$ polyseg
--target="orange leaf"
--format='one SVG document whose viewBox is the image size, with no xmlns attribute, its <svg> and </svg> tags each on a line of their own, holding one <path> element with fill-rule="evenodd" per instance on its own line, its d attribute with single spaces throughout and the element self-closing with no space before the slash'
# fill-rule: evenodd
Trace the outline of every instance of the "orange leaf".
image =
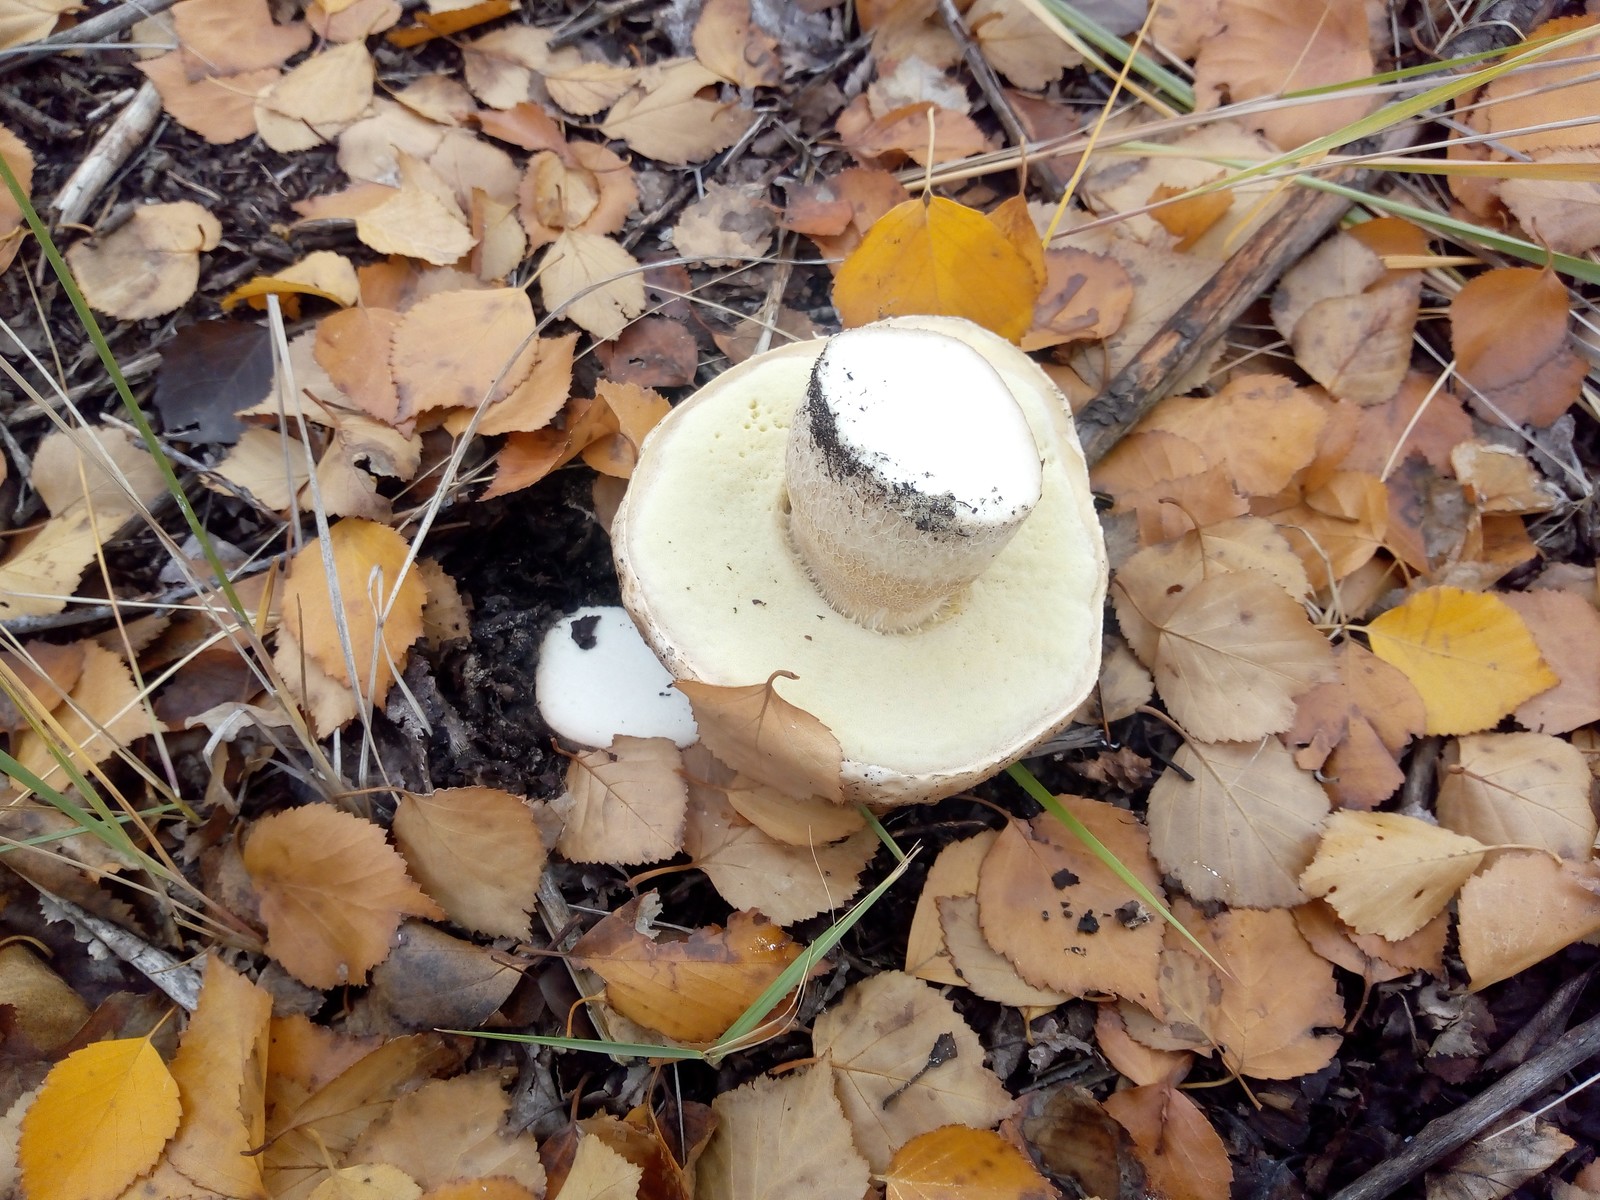
<svg viewBox="0 0 1600 1200">
<path fill-rule="evenodd" d="M 1225 1145 L 1196 1104 L 1171 1082 L 1158 1082 L 1111 1094 L 1104 1102 L 1104 1108 L 1132 1136 L 1139 1159 L 1145 1168 L 1150 1191 L 1168 1200 L 1228 1200 L 1233 1173 Z"/>
<path fill-rule="evenodd" d="M 310 804 L 258 820 L 243 850 L 243 863 L 260 894 L 260 909 L 268 930 L 268 952 L 294 976 L 313 987 L 327 988 L 364 982 L 368 971 L 390 954 L 394 934 L 404 913 L 443 920 L 445 915 L 406 875 L 405 863 L 377 826 L 323 804 Z"/>
<path fill-rule="evenodd" d="M 823 797 L 841 803 L 842 750 L 830 730 L 812 715 L 780 697 L 773 684 L 776 677 L 797 678 L 793 673 L 778 671 L 764 683 L 740 687 L 726 687 L 682 679 L 673 684 L 689 697 L 702 740 L 716 757 L 742 774 L 790 795 Z"/>
<path fill-rule="evenodd" d="M 98 1041 L 72 1054 L 52 1069 L 22 1122 L 17 1154 L 25 1193 L 34 1200 L 111 1200 L 156 1162 L 165 1143 L 179 1125 L 180 1109 L 178 1086 L 148 1038 Z"/>
<path fill-rule="evenodd" d="M 1527 700 L 1560 682 L 1543 660 L 1525 623 L 1504 601 L 1488 593 L 1472 593 L 1448 586 L 1428 588 L 1370 622 L 1367 631 L 1373 653 L 1405 673 L 1424 699 L 1428 734 L 1464 734 L 1490 727 Z"/>
<path fill-rule="evenodd" d="M 1029 1157 L 997 1132 L 950 1125 L 914 1137 L 896 1151 L 885 1175 L 887 1200 L 1050 1200 L 1056 1193 L 1035 1168 Z"/>
<path fill-rule="evenodd" d="M 844 326 L 853 328 L 889 316 L 924 314 L 965 317 L 1017 343 L 1028 332 L 1041 282 L 1033 266 L 999 227 L 982 214 L 946 198 L 906 200 L 877 221 L 842 265 L 835 280 L 834 300 Z"/>
<path fill-rule="evenodd" d="M 1566 287 L 1555 273 L 1529 267 L 1492 269 L 1468 281 L 1451 303 L 1449 313 L 1458 372 L 1466 401 L 1487 420 L 1498 424 L 1500 412 L 1512 422 L 1548 426 L 1576 400 L 1586 366 L 1568 346 L 1569 306 Z"/>
</svg>

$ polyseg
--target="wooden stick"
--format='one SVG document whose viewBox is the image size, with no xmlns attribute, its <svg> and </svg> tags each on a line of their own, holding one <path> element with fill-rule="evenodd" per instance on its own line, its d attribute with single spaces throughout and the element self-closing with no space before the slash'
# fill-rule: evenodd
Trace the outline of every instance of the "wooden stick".
<svg viewBox="0 0 1600 1200">
<path fill-rule="evenodd" d="M 144 141 L 154 127 L 161 112 L 161 99 L 154 85 L 146 81 L 63 185 L 50 206 L 58 226 L 81 224 L 98 195 Z"/>
<path fill-rule="evenodd" d="M 74 46 L 109 41 L 144 18 L 158 14 L 172 7 L 176 0 L 131 0 L 126 3 L 82 22 L 74 27 L 0 56 L 0 76 Z"/>
<path fill-rule="evenodd" d="M 1552 1045 L 1453 1112 L 1430 1123 L 1401 1150 L 1334 1195 L 1330 1200 L 1380 1200 L 1471 1140 L 1478 1133 L 1588 1059 L 1600 1053 L 1600 1015 L 1566 1032 Z"/>
</svg>

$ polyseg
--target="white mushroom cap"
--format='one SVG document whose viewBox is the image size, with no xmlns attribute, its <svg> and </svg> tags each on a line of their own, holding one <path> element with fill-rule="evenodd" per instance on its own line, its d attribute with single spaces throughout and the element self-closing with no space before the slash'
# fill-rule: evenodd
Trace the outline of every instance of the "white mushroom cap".
<svg viewBox="0 0 1600 1200">
<path fill-rule="evenodd" d="M 608 748 L 616 735 L 671 738 L 680 748 L 693 744 L 699 735 L 687 697 L 672 686 L 673 679 L 641 637 L 625 609 L 613 606 L 588 606 L 563 617 L 548 630 L 542 640 L 535 677 L 535 701 L 546 724 L 561 738 L 585 747 Z"/>
<path fill-rule="evenodd" d="M 906 343 L 914 359 L 928 332 L 957 340 L 983 357 L 1009 392 L 1029 429 L 1040 470 L 1039 500 L 985 569 L 956 591 L 936 618 L 900 634 L 876 631 L 841 613 L 823 596 L 791 534 L 784 509 L 789 435 L 825 341 L 789 345 L 739 364 L 674 409 L 648 437 L 611 532 L 624 601 L 643 635 L 675 677 L 731 686 L 760 683 L 779 670 L 798 676 L 781 684 L 784 697 L 822 720 L 842 745 L 846 797 L 885 806 L 936 799 L 977 783 L 1066 725 L 1098 675 L 1107 563 L 1082 456 L 1065 401 L 1039 367 L 1014 346 L 968 322 L 951 318 L 896 318 L 869 328 L 879 335 L 916 332 Z M 942 435 L 971 447 L 975 431 L 959 420 Z"/>
</svg>

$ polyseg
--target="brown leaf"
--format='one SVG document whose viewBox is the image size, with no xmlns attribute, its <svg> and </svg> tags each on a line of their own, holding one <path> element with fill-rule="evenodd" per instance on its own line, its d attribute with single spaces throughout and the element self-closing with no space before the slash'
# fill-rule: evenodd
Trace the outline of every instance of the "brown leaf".
<svg viewBox="0 0 1600 1200">
<path fill-rule="evenodd" d="M 868 1193 L 869 1167 L 852 1141 L 851 1127 L 834 1092 L 832 1073 L 826 1065 L 818 1064 L 774 1078 L 762 1076 L 716 1097 L 713 1107 L 718 1123 L 696 1171 L 696 1195 L 702 1200 L 813 1200 L 820 1196 L 854 1197 Z"/>
<path fill-rule="evenodd" d="M 1569 591 L 1540 589 L 1506 594 L 1501 597 L 1526 623 L 1545 662 L 1561 664 L 1561 682 L 1520 704 L 1514 715 L 1519 723 L 1536 732 L 1552 734 L 1566 733 L 1600 719 L 1600 613 L 1582 596 Z"/>
<path fill-rule="evenodd" d="M 183 47 L 212 74 L 230 76 L 264 68 L 277 68 L 309 46 L 312 32 L 302 23 L 273 24 L 267 0 L 184 0 L 172 8 L 173 29 Z"/>
<path fill-rule="evenodd" d="M 104 238 L 72 245 L 65 255 L 88 304 L 100 311 L 130 322 L 166 314 L 183 306 L 195 292 L 199 277 L 199 253 L 216 248 L 221 236 L 221 223 L 201 206 L 188 200 L 171 203 L 147 205 L 137 208 L 129 221 Z"/>
<path fill-rule="evenodd" d="M 1010 960 L 1028 983 L 1077 996 L 1098 992 L 1123 996 L 1158 1010 L 1156 976 L 1162 941 L 1161 924 L 1117 875 L 1051 814 L 1042 814 L 1029 823 L 1008 822 L 982 863 L 978 891 L 980 925 L 989 944 Z M 1130 814 L 1111 805 L 1074 796 L 1059 799 L 1156 897 L 1163 895 L 1143 826 Z"/>
<path fill-rule="evenodd" d="M 620 244 L 598 234 L 571 230 L 562 232 L 549 247 L 539 269 L 542 301 L 550 313 L 564 316 L 602 341 L 617 337 L 629 321 L 646 308 L 644 279 L 638 261 Z"/>
<path fill-rule="evenodd" d="M 525 801 L 505 791 L 484 787 L 445 788 L 428 794 L 403 793 L 392 824 L 396 844 L 420 886 L 439 903 L 452 921 L 476 932 L 526 939 L 547 854 L 532 811 Z"/>
<path fill-rule="evenodd" d="M 1443 1169 L 1428 1174 L 1426 1195 L 1429 1200 L 1500 1200 L 1548 1169 L 1577 1146 L 1577 1142 L 1550 1123 L 1542 1122 L 1514 1110 L 1499 1123 L 1499 1128 L 1487 1132 L 1445 1162 Z"/>
<path fill-rule="evenodd" d="M 1233 1175 L 1225 1144 L 1195 1102 L 1170 1082 L 1157 1082 L 1113 1093 L 1104 1100 L 1105 1108 L 1131 1135 L 1152 1191 L 1166 1200 L 1228 1200 Z"/>
<path fill-rule="evenodd" d="M 637 87 L 617 100 L 600 128 L 605 137 L 624 141 L 633 151 L 668 165 L 682 166 L 703 160 L 734 144 L 750 125 L 753 115 L 748 109 L 699 95 L 720 80 L 717 75 L 696 60 L 680 59 L 656 64 L 642 74 Z"/>
<path fill-rule="evenodd" d="M 682 940 L 662 940 L 656 931 L 643 932 L 661 905 L 653 893 L 646 893 L 599 921 L 572 948 L 573 957 L 606 980 L 606 1001 L 625 1017 L 681 1043 L 707 1045 L 716 1041 L 800 953 L 801 947 L 759 913 L 735 911 L 725 929 L 714 925 L 698 929 Z M 783 1015 L 786 1007 L 781 1000 L 770 1015 Z"/>
<path fill-rule="evenodd" d="M 1044 255 L 1044 281 L 1036 300 L 1030 330 L 1022 337 L 1021 348 L 1031 351 L 1077 341 L 1103 340 L 1121 327 L 1133 299 L 1133 284 L 1127 272 L 1114 258 L 1076 248 L 1052 249 Z"/>
<path fill-rule="evenodd" d="M 1140 430 L 1159 430 L 1180 436 L 1199 446 L 1209 464 L 1224 464 L 1232 481 L 1245 496 L 1272 495 L 1282 490 L 1299 470 L 1309 464 L 1315 455 L 1317 439 L 1327 419 L 1321 407 L 1288 379 L 1272 375 L 1247 375 L 1234 378 L 1214 397 L 1172 397 L 1162 401 L 1141 423 Z"/>
<path fill-rule="evenodd" d="M 692 39 L 696 57 L 706 68 L 739 87 L 748 88 L 777 85 L 782 79 L 782 64 L 777 53 L 779 43 L 752 21 L 750 0 L 707 0 L 694 27 Z"/>
<path fill-rule="evenodd" d="M 971 837 L 947 844 L 930 867 L 914 911 L 907 941 L 905 968 L 907 973 L 931 983 L 962 986 L 965 981 L 954 965 L 945 943 L 938 903 L 942 898 L 974 896 L 977 891 L 981 864 L 999 833 L 986 830 Z"/>
<path fill-rule="evenodd" d="M 689 697 L 703 743 L 722 761 L 741 774 L 796 797 L 818 796 L 841 803 L 842 750 L 831 732 L 815 717 L 783 699 L 774 686 L 776 678 L 798 678 L 788 671 L 778 671 L 764 683 L 740 687 L 726 687 L 682 679 L 673 684 Z"/>
<path fill-rule="evenodd" d="M 532 307 L 526 291 L 515 287 L 472 291 L 449 291 L 424 299 L 405 313 L 394 333 L 391 361 L 402 417 L 440 407 L 476 408 L 503 400 L 529 375 L 540 355 Z"/>
<path fill-rule="evenodd" d="M 257 97 L 255 112 L 256 124 L 262 140 L 273 149 L 283 153 L 309 149 L 330 141 L 361 116 L 372 102 L 376 71 L 374 62 L 363 41 L 331 47 L 303 61 Z"/>
<path fill-rule="evenodd" d="M 1338 680 L 1313 687 L 1299 698 L 1294 725 L 1287 737 L 1298 767 L 1319 773 L 1319 781 L 1341 807 L 1371 809 L 1392 795 L 1404 779 L 1397 759 L 1412 738 L 1421 735 L 1426 722 L 1422 699 L 1405 675 L 1350 639 L 1333 649 Z"/>
<path fill-rule="evenodd" d="M 1508 851 L 1497 854 L 1492 862 L 1463 886 L 1458 906 L 1458 932 L 1462 957 L 1474 992 L 1515 975 L 1570 944 L 1600 931 L 1600 882 L 1593 864 L 1557 863 L 1541 851 Z"/>
<path fill-rule="evenodd" d="M 1584 754 L 1570 742 L 1538 733 L 1492 733 L 1461 737 L 1453 749 L 1441 778 L 1437 803 L 1438 819 L 1444 827 L 1492 845 L 1508 843 L 1545 849 L 1561 857 L 1582 861 L 1590 857 L 1599 830 L 1590 801 L 1593 780 Z"/>
<path fill-rule="evenodd" d="M 79 770 L 100 763 L 142 736 L 160 731 L 160 723 L 145 709 L 125 658 L 91 643 L 83 644 L 83 668 L 64 705 L 58 708 L 48 738 L 30 728 L 16 734 L 11 742 L 11 754 L 24 767 L 50 786 L 65 787 L 68 781 L 67 773 L 51 750 L 65 748 Z"/>
<path fill-rule="evenodd" d="M 442 920 L 444 914 L 406 875 L 404 860 L 387 843 L 379 827 L 323 804 L 312 804 L 267 816 L 255 823 L 243 852 L 243 864 L 259 894 L 260 909 L 268 930 L 268 952 L 297 978 L 313 987 L 328 988 L 364 982 L 370 969 L 390 954 L 393 935 L 405 913 Z"/>
<path fill-rule="evenodd" d="M 1457 368 L 1467 403 L 1487 421 L 1548 426 L 1574 402 L 1586 367 L 1568 345 L 1569 302 L 1566 287 L 1555 273 L 1529 267 L 1492 269 L 1472 278 L 1452 300 L 1449 311 Z"/>
<path fill-rule="evenodd" d="M 821 797 L 796 798 L 742 777 L 735 777 L 727 787 L 725 795 L 733 809 L 772 838 L 787 845 L 813 847 L 832 843 L 860 832 L 865 828 L 865 820 L 857 808 L 840 807 Z"/>
<path fill-rule="evenodd" d="M 556 848 L 570 861 L 632 864 L 657 861 L 675 855 L 682 845 L 687 795 L 679 752 L 671 739 L 618 735 L 609 749 L 589 750 L 570 759 L 565 792 L 551 803 L 566 823 Z"/>
<path fill-rule="evenodd" d="M 1194 1056 L 1186 1051 L 1159 1050 L 1145 1045 L 1130 1035 L 1120 1010 L 1124 1005 L 1099 1005 L 1096 1010 L 1095 1041 L 1101 1053 L 1113 1067 L 1137 1086 L 1166 1082 L 1179 1083 L 1186 1076 Z"/>
<path fill-rule="evenodd" d="M 1066 1002 L 1070 997 L 1058 991 L 1035 987 L 1024 980 L 1010 961 L 989 945 L 980 928 L 978 903 L 975 894 L 957 897 L 940 897 L 936 903 L 944 946 L 955 971 L 963 985 L 982 998 L 1025 1010 L 1025 1014 L 1048 1011 Z"/>
<path fill-rule="evenodd" d="M 951 1125 L 920 1134 L 897 1150 L 884 1176 L 886 1200 L 1053 1200 L 1057 1192 L 1038 1172 L 1028 1154 L 996 1132 Z"/>
<path fill-rule="evenodd" d="M 489 1022 L 521 980 L 521 973 L 493 948 L 477 945 L 421 921 L 407 920 L 396 933 L 394 952 L 373 969 L 371 987 L 362 1001 L 362 1021 L 378 1028 L 407 1031 L 436 1028 L 475 1029 Z"/>
<path fill-rule="evenodd" d="M 839 1003 L 816 1019 L 813 1038 L 815 1054 L 833 1070 L 835 1092 L 854 1131 L 856 1144 L 876 1171 L 886 1170 L 895 1151 L 919 1134 L 950 1124 L 989 1129 L 1011 1109 L 1012 1099 L 984 1062 L 984 1052 L 976 1035 L 935 988 L 897 972 L 883 972 L 854 985 Z"/>
<path fill-rule="evenodd" d="M 640 448 L 649 431 L 667 415 L 671 407 L 667 400 L 652 390 L 633 384 L 601 380 L 596 383 L 596 401 L 606 406 L 613 416 L 617 432 L 591 442 L 581 451 L 584 462 L 603 474 L 624 479 L 629 478 L 638 460 Z"/>
</svg>

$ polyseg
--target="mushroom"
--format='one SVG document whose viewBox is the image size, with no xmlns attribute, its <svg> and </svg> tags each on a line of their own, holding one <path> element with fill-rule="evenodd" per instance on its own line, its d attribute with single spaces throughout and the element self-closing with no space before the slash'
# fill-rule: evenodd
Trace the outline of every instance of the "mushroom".
<svg viewBox="0 0 1600 1200">
<path fill-rule="evenodd" d="M 617 735 L 671 738 L 681 749 L 695 742 L 698 734 L 687 697 L 672 687 L 673 680 L 640 637 L 626 610 L 613 606 L 586 606 L 562 617 L 544 634 L 535 675 L 535 699 L 543 720 L 557 736 L 584 747 L 609 748 Z"/>
<path fill-rule="evenodd" d="M 1065 726 L 1098 677 L 1107 561 L 1082 455 L 1065 400 L 1037 364 L 999 336 L 956 318 L 903 317 L 766 352 L 729 370 L 674 409 L 647 438 L 611 532 L 623 601 L 646 641 L 675 678 L 737 687 L 791 672 L 782 694 L 828 726 L 844 751 L 844 797 L 886 807 L 942 798 L 980 781 Z"/>
</svg>

